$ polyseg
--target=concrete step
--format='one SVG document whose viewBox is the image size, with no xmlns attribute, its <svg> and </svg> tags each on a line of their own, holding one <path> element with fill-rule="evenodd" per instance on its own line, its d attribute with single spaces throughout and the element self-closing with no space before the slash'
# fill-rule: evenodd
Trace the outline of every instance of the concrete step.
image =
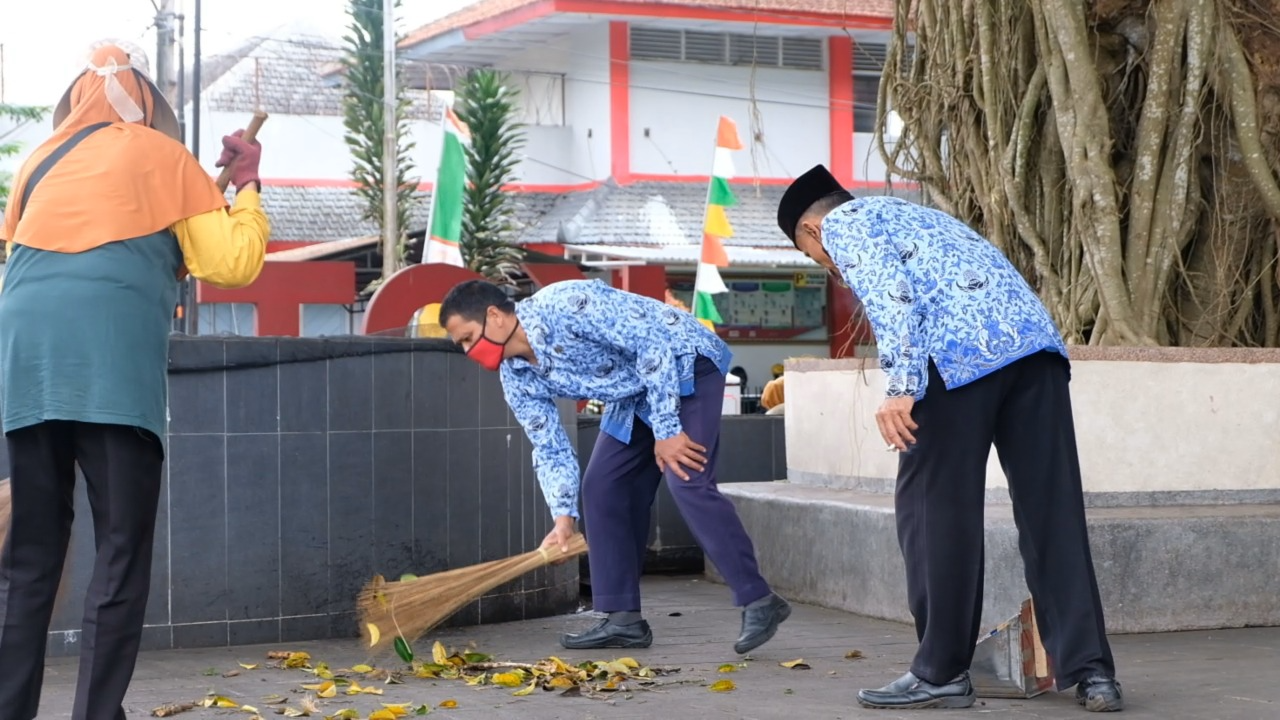
<svg viewBox="0 0 1280 720">
<path fill-rule="evenodd" d="M 1088 510 L 1092 550 L 1110 633 L 1153 632 L 1280 625 L 1280 504 L 1096 508 Z M 906 604 L 905 573 L 895 530 L 893 500 L 889 495 L 776 482 L 721 485 L 721 491 L 732 500 L 755 544 L 763 574 L 779 592 L 792 599 L 882 619 L 911 622 Z M 986 567 L 983 627 L 990 627 L 1017 614 L 1021 602 L 1028 597 L 1010 505 L 989 504 L 986 514 Z M 719 580 L 710 560 L 707 573 Z"/>
</svg>

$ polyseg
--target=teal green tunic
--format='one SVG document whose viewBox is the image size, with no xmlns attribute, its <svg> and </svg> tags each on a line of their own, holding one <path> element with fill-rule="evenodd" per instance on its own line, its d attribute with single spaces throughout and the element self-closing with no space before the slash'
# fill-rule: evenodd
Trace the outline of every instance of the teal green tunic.
<svg viewBox="0 0 1280 720">
<path fill-rule="evenodd" d="M 166 428 L 168 338 L 178 290 L 176 276 L 181 264 L 181 251 L 175 237 L 167 230 L 144 237 L 106 244 L 82 253 L 62 253 L 17 246 L 8 260 L 0 301 L 0 411 L 5 434 L 50 419 L 140 427 L 153 433 L 163 442 Z"/>
</svg>

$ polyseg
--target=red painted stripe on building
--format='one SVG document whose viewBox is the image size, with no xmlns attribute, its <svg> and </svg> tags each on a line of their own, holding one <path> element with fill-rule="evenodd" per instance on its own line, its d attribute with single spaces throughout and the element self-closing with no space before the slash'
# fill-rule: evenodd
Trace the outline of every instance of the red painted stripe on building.
<svg viewBox="0 0 1280 720">
<path fill-rule="evenodd" d="M 637 3 L 611 2 L 607 0 L 555 0 L 554 12 L 629 17 L 656 17 L 693 20 L 773 24 L 782 25 L 828 27 L 859 29 L 891 29 L 893 17 L 880 17 L 857 14 L 844 15 L 798 11 L 745 10 L 721 8 L 696 7 L 663 3 Z"/>
<path fill-rule="evenodd" d="M 557 11 L 555 0 L 546 0 L 513 10 L 476 23 L 462 29 L 464 38 L 469 41 L 493 34 L 521 25 L 528 23 L 551 14 Z"/>
<path fill-rule="evenodd" d="M 833 36 L 828 39 L 829 47 L 829 103 L 830 171 L 843 184 L 850 186 L 854 179 L 854 96 L 853 71 L 853 44 L 850 36 Z"/>
<path fill-rule="evenodd" d="M 631 179 L 630 164 L 629 73 L 630 54 L 629 49 L 629 28 L 627 22 L 611 21 L 609 25 L 609 47 L 611 175 L 620 183 L 626 183 Z"/>
<path fill-rule="evenodd" d="M 503 187 L 505 191 L 517 193 L 537 193 L 560 194 L 589 190 L 597 187 L 602 183 L 594 181 L 574 184 L 513 183 Z M 262 184 L 266 187 L 334 188 L 353 189 L 358 186 L 354 181 L 347 179 L 327 179 L 305 178 L 301 179 L 283 178 L 262 179 Z M 424 182 L 417 186 L 418 190 L 430 192 L 434 183 Z"/>
</svg>

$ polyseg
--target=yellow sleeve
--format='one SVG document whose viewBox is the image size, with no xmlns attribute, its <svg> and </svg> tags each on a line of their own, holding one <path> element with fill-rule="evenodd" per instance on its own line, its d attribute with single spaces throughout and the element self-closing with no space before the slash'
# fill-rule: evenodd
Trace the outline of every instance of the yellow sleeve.
<svg viewBox="0 0 1280 720">
<path fill-rule="evenodd" d="M 186 267 L 192 276 L 215 287 L 222 288 L 237 288 L 246 286 L 254 282 L 263 268 L 270 231 L 269 221 L 261 208 L 259 192 L 251 187 L 238 192 L 230 210 L 220 209 L 178 221 L 171 228 L 178 240 Z"/>
</svg>

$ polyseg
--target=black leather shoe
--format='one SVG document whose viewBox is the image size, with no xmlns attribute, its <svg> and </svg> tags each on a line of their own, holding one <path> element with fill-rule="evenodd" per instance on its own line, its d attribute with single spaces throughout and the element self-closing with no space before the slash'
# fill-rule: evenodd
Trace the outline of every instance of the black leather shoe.
<svg viewBox="0 0 1280 720">
<path fill-rule="evenodd" d="M 607 618 L 591 628 L 581 633 L 574 635 L 567 634 L 562 636 L 560 641 L 563 648 L 575 650 L 613 648 L 648 648 L 652 645 L 653 635 L 649 624 L 644 620 L 625 625 L 612 624 Z"/>
<path fill-rule="evenodd" d="M 858 693 L 857 700 L 861 706 L 872 709 L 956 709 L 969 708 L 974 704 L 976 696 L 967 671 L 945 685 L 934 685 L 918 678 L 910 673 L 877 690 L 863 690 Z"/>
<path fill-rule="evenodd" d="M 733 647 L 738 654 L 745 654 L 767 642 L 776 634 L 778 626 L 790 616 L 791 608 L 788 602 L 776 594 L 771 594 L 769 602 L 763 606 L 755 608 L 743 608 L 742 623 L 740 636 Z"/>
<path fill-rule="evenodd" d="M 1114 712 L 1123 710 L 1123 696 L 1121 687 L 1119 682 L 1113 678 L 1102 676 L 1094 676 L 1078 684 L 1076 688 L 1076 701 L 1091 712 Z"/>
</svg>

